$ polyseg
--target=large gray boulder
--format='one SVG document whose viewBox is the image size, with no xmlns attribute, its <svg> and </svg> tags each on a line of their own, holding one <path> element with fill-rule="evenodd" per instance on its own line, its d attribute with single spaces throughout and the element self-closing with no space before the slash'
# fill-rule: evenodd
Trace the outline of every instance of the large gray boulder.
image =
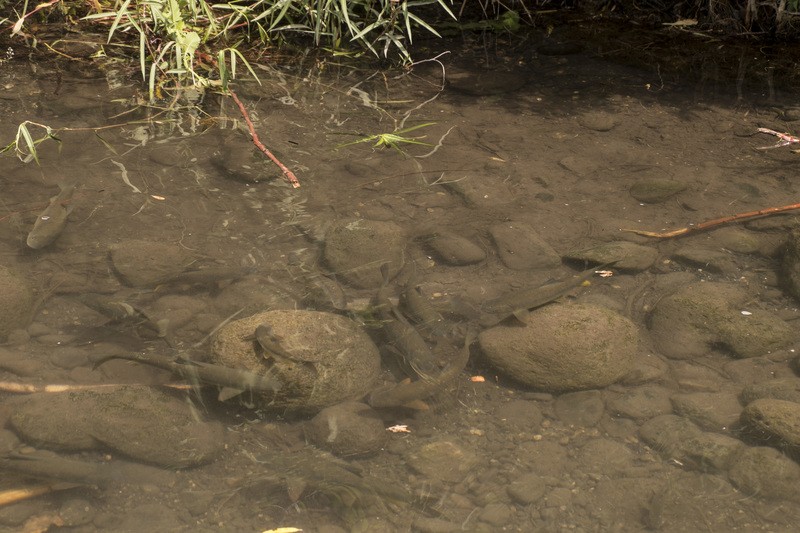
<svg viewBox="0 0 800 533">
<path fill-rule="evenodd" d="M 488 361 L 497 369 L 521 383 L 539 390 L 557 392 L 601 388 L 616 382 L 632 369 L 637 351 L 639 336 L 636 326 L 626 318 L 607 308 L 585 304 L 553 304 L 536 310 L 525 317 L 524 324 L 514 323 L 512 319 L 479 334 L 480 345 Z"/>
</svg>

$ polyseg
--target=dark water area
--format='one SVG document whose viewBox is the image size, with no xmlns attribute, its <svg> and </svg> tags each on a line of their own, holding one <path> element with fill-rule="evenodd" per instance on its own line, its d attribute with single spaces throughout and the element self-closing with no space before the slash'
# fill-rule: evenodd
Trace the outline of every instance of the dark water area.
<svg viewBox="0 0 800 533">
<path fill-rule="evenodd" d="M 208 92 L 193 106 L 138 106 L 139 83 L 113 64 L 4 62 L 0 67 L 3 144 L 11 142 L 25 120 L 52 128 L 61 142 L 46 140 L 37 145 L 39 165 L 5 154 L 0 160 L 3 187 L 0 226 L 0 400 L 0 531 L 267 531 L 283 527 L 312 531 L 794 531 L 800 518 L 800 380 L 795 373 L 800 265 L 800 235 L 794 210 L 665 239 L 624 230 L 670 231 L 721 217 L 793 204 L 798 196 L 798 155 L 762 128 L 795 135 L 800 119 L 792 60 L 778 52 L 669 31 L 571 25 L 515 37 L 475 33 L 436 43 L 414 70 L 370 70 L 305 59 L 255 65 L 262 82 L 242 81 L 234 86 L 262 141 L 300 180 L 297 189 L 253 146 L 234 100 Z M 27 124 L 34 140 L 46 130 Z"/>
</svg>

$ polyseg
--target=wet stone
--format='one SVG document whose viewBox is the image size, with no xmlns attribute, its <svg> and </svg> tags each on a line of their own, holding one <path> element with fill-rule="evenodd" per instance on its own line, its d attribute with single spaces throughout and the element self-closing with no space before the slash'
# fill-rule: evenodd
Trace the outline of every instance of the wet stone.
<svg viewBox="0 0 800 533">
<path fill-rule="evenodd" d="M 727 380 L 716 371 L 704 366 L 682 361 L 670 361 L 670 375 L 682 390 L 689 392 L 715 392 L 720 390 L 723 385 L 727 384 Z"/>
<path fill-rule="evenodd" d="M 689 467 L 697 470 L 717 473 L 725 470 L 735 459 L 736 455 L 743 446 L 739 440 L 722 434 L 703 432 L 694 424 L 685 418 L 674 415 L 664 415 L 651 419 L 643 424 L 640 429 L 640 438 L 665 458 L 677 460 Z"/>
<path fill-rule="evenodd" d="M 722 434 L 710 432 L 703 432 L 684 442 L 684 452 L 682 462 L 700 471 L 715 473 L 722 473 L 727 469 L 735 458 L 737 453 L 743 448 L 742 442 L 735 438 Z"/>
<path fill-rule="evenodd" d="M 647 421 L 640 427 L 639 434 L 642 440 L 666 458 L 678 459 L 683 456 L 683 443 L 691 438 L 695 438 L 702 433 L 697 426 L 687 419 L 676 415 L 668 414 L 656 417 Z"/>
<path fill-rule="evenodd" d="M 554 409 L 557 417 L 563 424 L 585 427 L 593 427 L 599 422 L 605 411 L 605 403 L 599 391 L 580 391 L 578 392 L 564 394 L 558 397 L 554 403 Z"/>
<path fill-rule="evenodd" d="M 462 531 L 461 525 L 447 520 L 436 518 L 431 518 L 423 516 L 418 516 L 413 519 L 412 530 L 422 533 L 458 533 Z"/>
<path fill-rule="evenodd" d="M 386 444 L 388 437 L 383 422 L 378 414 L 366 404 L 355 402 L 345 402 L 324 409 L 306 424 L 305 431 L 307 437 L 311 443 L 320 448 L 325 449 L 339 456 L 361 456 L 377 452 Z"/>
<path fill-rule="evenodd" d="M 737 227 L 725 227 L 716 230 L 711 235 L 711 241 L 728 250 L 738 253 L 745 253 L 750 254 L 759 252 L 764 246 L 762 234 Z"/>
<path fill-rule="evenodd" d="M 722 369 L 729 381 L 744 385 L 750 385 L 767 381 L 774 379 L 787 379 L 795 377 L 790 368 L 783 362 L 776 362 L 764 357 L 754 357 L 754 358 L 735 360 L 724 365 Z"/>
<path fill-rule="evenodd" d="M 740 394 L 740 398 L 742 405 L 747 405 L 756 400 L 765 398 L 790 401 L 800 404 L 800 379 L 794 378 L 779 379 L 770 380 L 746 386 Z"/>
<path fill-rule="evenodd" d="M 0 369 L 4 370 L 19 377 L 30 377 L 41 373 L 45 366 L 43 362 L 35 359 L 32 359 L 27 355 L 23 353 L 0 348 Z"/>
<path fill-rule="evenodd" d="M 418 473 L 429 478 L 451 483 L 461 482 L 480 462 L 478 457 L 473 453 L 462 448 L 456 444 L 448 441 L 439 441 L 426 444 L 411 452 L 406 456 L 409 466 Z"/>
<path fill-rule="evenodd" d="M 501 527 L 512 522 L 515 512 L 514 508 L 504 503 L 489 503 L 480 511 L 479 518 L 480 521 L 491 525 L 495 527 Z"/>
<path fill-rule="evenodd" d="M 543 419 L 542 412 L 535 402 L 524 400 L 513 400 L 499 406 L 493 413 L 494 417 L 505 424 L 510 425 L 520 430 L 524 428 L 532 430 L 538 429 Z"/>
<path fill-rule="evenodd" d="M 660 357 L 650 354 L 645 357 L 641 357 L 637 358 L 632 370 L 620 380 L 620 384 L 632 386 L 639 385 L 660 380 L 670 371 L 668 364 Z"/>
<path fill-rule="evenodd" d="M 530 505 L 540 500 L 544 495 L 547 490 L 547 486 L 545 480 L 541 476 L 534 474 L 526 474 L 510 482 L 507 488 L 507 493 L 515 502 L 521 505 Z"/>
<path fill-rule="evenodd" d="M 681 192 L 687 188 L 686 184 L 674 180 L 658 179 L 640 180 L 632 186 L 629 191 L 632 197 L 638 201 L 651 204 L 660 203 Z"/>
<path fill-rule="evenodd" d="M 635 272 L 646 270 L 654 264 L 660 253 L 654 248 L 625 241 L 617 242 L 605 243 L 585 249 L 566 253 L 564 258 L 568 260 L 595 263 L 601 265 L 614 262 L 613 268 Z"/>
<path fill-rule="evenodd" d="M 581 472 L 607 475 L 611 476 L 621 474 L 635 465 L 634 454 L 627 446 L 614 440 L 602 438 L 590 440 L 576 452 L 575 459 L 580 466 Z"/>
<path fill-rule="evenodd" d="M 762 498 L 790 500 L 795 502 L 800 501 L 800 493 L 797 489 L 800 484 L 800 466 L 777 450 L 769 447 L 753 447 L 742 450 L 734 459 L 728 472 L 731 483 L 745 494 L 756 495 Z"/>
<path fill-rule="evenodd" d="M 638 330 L 629 320 L 606 308 L 589 305 L 552 304 L 533 311 L 525 319 L 525 328 L 518 325 L 499 325 L 481 332 L 479 336 L 480 346 L 490 364 L 522 384 L 544 391 L 561 392 L 600 388 L 612 384 L 630 371 L 634 362 L 638 344 Z"/>
<path fill-rule="evenodd" d="M 756 400 L 748 404 L 742 412 L 741 417 L 742 424 L 749 435 L 765 443 L 790 452 L 796 455 L 800 454 L 800 404 L 789 401 L 765 398 Z"/>
<path fill-rule="evenodd" d="M 368 335 L 354 321 L 333 313 L 299 310 L 273 310 L 230 322 L 220 329 L 212 344 L 212 359 L 223 366 L 247 370 L 258 374 L 275 376 L 282 386 L 276 391 L 268 391 L 252 399 L 264 409 L 275 410 L 289 409 L 313 412 L 344 401 L 361 399 L 375 387 L 380 368 L 379 351 Z M 283 350 L 289 357 L 265 357 L 263 350 L 252 338 L 259 325 L 269 325 Z"/>
<path fill-rule="evenodd" d="M 518 223 L 507 223 L 493 226 L 490 230 L 501 260 L 506 267 L 517 270 L 554 268 L 561 264 L 561 258 L 549 244 L 537 234 L 533 228 L 526 224 Z"/>
<path fill-rule="evenodd" d="M 707 248 L 702 246 L 689 245 L 681 247 L 674 252 L 672 258 L 679 263 L 708 272 L 720 274 L 731 273 L 736 272 L 736 267 L 729 254 L 719 250 Z"/>
<path fill-rule="evenodd" d="M 695 393 L 675 394 L 670 398 L 675 413 L 691 420 L 701 428 L 710 431 L 719 431 L 728 430 L 736 425 L 739 420 L 742 408 L 735 394 L 729 393 L 711 393 L 697 392 Z"/>
<path fill-rule="evenodd" d="M 132 287 L 153 287 L 172 277 L 183 272 L 191 260 L 186 252 L 179 246 L 155 241 L 133 240 L 126 240 L 112 246 L 110 255 L 113 267 L 124 283 Z"/>
<path fill-rule="evenodd" d="M 609 399 L 607 403 L 609 412 L 617 416 L 622 416 L 639 421 L 645 420 L 672 412 L 672 407 L 669 398 L 670 390 L 656 385 L 644 385 L 630 390 L 625 393 L 614 398 Z"/>
<path fill-rule="evenodd" d="M 160 298 L 152 304 L 151 315 L 155 320 L 166 320 L 167 327 L 168 331 L 172 332 L 181 328 L 191 322 L 195 315 L 202 312 L 208 307 L 207 303 L 198 297 L 181 295 L 168 295 Z"/>
<path fill-rule="evenodd" d="M 457 266 L 467 265 L 482 262 L 486 257 L 486 253 L 482 248 L 469 239 L 451 232 L 445 231 L 438 231 L 424 239 L 425 244 L 430 247 L 439 259 L 448 265 Z"/>
<path fill-rule="evenodd" d="M 599 132 L 606 132 L 612 130 L 619 122 L 617 118 L 611 113 L 600 111 L 595 111 L 593 112 L 587 112 L 578 117 L 578 123 L 585 128 L 591 130 Z"/>
<path fill-rule="evenodd" d="M 406 236 L 402 228 L 391 222 L 360 219 L 350 219 L 337 222 L 329 230 L 326 236 L 323 255 L 330 269 L 353 286 L 360 288 L 378 288 L 383 281 L 380 271 L 381 263 L 388 263 L 390 278 L 397 274 L 403 264 L 403 251 L 405 247 Z"/>
<path fill-rule="evenodd" d="M 220 424 L 195 420 L 197 413 L 181 400 L 144 386 L 121 386 L 114 388 L 74 391 L 62 393 L 36 393 L 14 401 L 19 402 L 10 421 L 13 429 L 26 441 L 36 446 L 57 450 L 76 451 L 110 448 L 136 460 L 173 468 L 183 468 L 209 462 L 225 445 L 224 431 Z"/>
<path fill-rule="evenodd" d="M 668 357 L 676 359 L 686 359 L 701 356 L 721 345 L 737 357 L 756 357 L 788 346 L 795 338 L 794 330 L 773 313 L 746 306 L 751 297 L 741 288 L 733 284 L 707 282 L 691 284 L 664 298 L 657 305 L 651 317 L 650 325 L 653 340 L 659 351 Z"/>
<path fill-rule="evenodd" d="M 31 316 L 33 305 L 33 294 L 26 279 L 16 272 L 4 266 L 0 266 L 0 340 L 5 340 L 11 332 L 26 325 Z"/>
</svg>

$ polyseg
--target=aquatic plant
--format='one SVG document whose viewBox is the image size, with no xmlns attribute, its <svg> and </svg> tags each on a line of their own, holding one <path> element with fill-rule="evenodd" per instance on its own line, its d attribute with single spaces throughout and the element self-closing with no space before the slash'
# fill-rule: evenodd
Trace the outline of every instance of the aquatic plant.
<svg viewBox="0 0 800 533">
<path fill-rule="evenodd" d="M 336 149 L 357 144 L 376 141 L 373 147 L 389 147 L 403 153 L 400 144 L 415 144 L 419 145 L 432 146 L 431 144 L 420 141 L 421 137 L 405 137 L 403 134 L 425 127 L 433 125 L 436 123 L 430 122 L 399 130 L 389 133 L 383 133 L 365 136 L 358 140 L 338 145 Z"/>
<path fill-rule="evenodd" d="M 436 5 L 448 15 L 455 18 L 445 0 L 316 0 L 311 2 L 296 0 L 235 0 L 225 3 L 211 4 L 203 0 L 117 0 L 111 10 L 87 15 L 84 20 L 108 25 L 108 43 L 116 41 L 129 42 L 132 35 L 138 42 L 138 61 L 142 76 L 147 82 L 151 100 L 158 98 L 165 87 L 221 85 L 224 90 L 229 79 L 236 77 L 237 64 L 242 64 L 254 78 L 258 79 L 242 52 L 243 44 L 255 42 L 263 46 L 282 39 L 289 33 L 310 35 L 315 45 L 337 52 L 354 45 L 377 56 L 389 57 L 395 55 L 408 64 L 412 60 L 407 44 L 412 42 L 417 27 L 438 36 L 436 30 L 415 12 L 424 6 Z"/>
</svg>

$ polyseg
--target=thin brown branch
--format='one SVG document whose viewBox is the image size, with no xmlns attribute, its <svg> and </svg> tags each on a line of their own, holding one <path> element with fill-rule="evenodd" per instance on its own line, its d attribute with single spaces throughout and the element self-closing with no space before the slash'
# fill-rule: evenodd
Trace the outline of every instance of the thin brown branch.
<svg viewBox="0 0 800 533">
<path fill-rule="evenodd" d="M 252 139 L 255 146 L 271 159 L 282 171 L 286 178 L 291 184 L 294 189 L 300 187 L 300 183 L 294 173 L 290 170 L 271 153 L 261 142 L 256 132 L 253 124 L 246 109 L 241 101 L 233 90 L 229 90 L 230 94 L 237 105 L 248 127 Z"/>
<path fill-rule="evenodd" d="M 644 236 L 655 238 L 669 238 L 681 236 L 702 231 L 735 222 L 739 222 L 772 215 L 789 211 L 800 209 L 800 203 L 796 203 L 790 205 L 767 208 L 759 210 L 736 214 L 706 221 L 698 224 L 664 232 L 652 232 L 643 230 L 631 229 L 620 229 L 620 231 L 629 232 Z"/>
</svg>

